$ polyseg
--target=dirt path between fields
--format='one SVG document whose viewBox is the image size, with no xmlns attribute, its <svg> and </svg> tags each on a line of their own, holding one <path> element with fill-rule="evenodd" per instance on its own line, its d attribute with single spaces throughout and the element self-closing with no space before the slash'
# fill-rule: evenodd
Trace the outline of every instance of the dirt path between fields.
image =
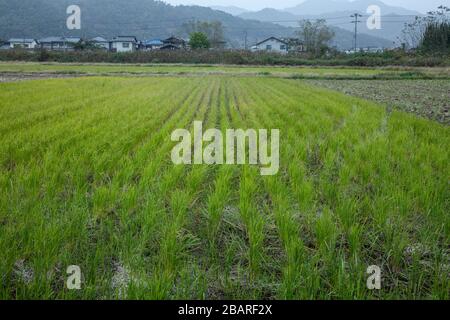
<svg viewBox="0 0 450 320">
<path fill-rule="evenodd" d="M 23 73 L 19 72 L 15 73 L 1 73 L 0 71 L 0 83 L 5 82 L 16 82 L 30 80 L 48 79 L 59 78 L 70 78 L 82 76 L 86 76 L 85 75 L 79 74 L 80 75 L 74 74 L 49 73 L 40 73 L 36 72 L 28 73 Z"/>
</svg>

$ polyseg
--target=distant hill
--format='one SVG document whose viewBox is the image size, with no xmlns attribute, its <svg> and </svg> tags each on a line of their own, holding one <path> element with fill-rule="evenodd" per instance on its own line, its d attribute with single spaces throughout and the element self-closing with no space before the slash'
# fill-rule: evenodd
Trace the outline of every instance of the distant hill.
<svg viewBox="0 0 450 320">
<path fill-rule="evenodd" d="M 341 49 L 349 50 L 354 48 L 354 32 L 349 31 L 338 27 L 331 27 L 335 33 L 335 37 L 332 41 L 331 45 Z M 358 36 L 358 46 L 366 48 L 368 47 L 387 48 L 391 48 L 395 46 L 394 42 L 387 39 L 382 38 L 374 36 L 368 34 L 360 33 Z"/>
<path fill-rule="evenodd" d="M 292 26 L 296 26 L 299 24 L 295 21 L 299 21 L 299 16 L 288 12 L 274 9 L 270 8 L 266 8 L 256 12 L 246 12 L 238 15 L 240 17 L 246 19 L 250 19 L 262 21 L 273 21 L 280 24 L 285 25 Z"/>
<path fill-rule="evenodd" d="M 293 30 L 276 24 L 245 20 L 220 11 L 205 7 L 193 6 L 172 6 L 160 1 L 148 0 L 11 0 L 0 0 L 0 38 L 5 39 L 16 37 L 33 37 L 37 38 L 56 35 L 91 37 L 100 36 L 108 38 L 118 35 L 134 35 L 141 39 L 162 38 L 173 35 L 187 37 L 182 25 L 188 21 L 194 19 L 205 21 L 217 20 L 222 22 L 225 28 L 226 39 L 231 47 L 243 46 L 246 30 L 249 43 L 272 36 L 289 36 L 293 35 Z M 66 8 L 73 3 L 79 5 L 82 11 L 82 29 L 70 31 L 66 27 Z"/>
<path fill-rule="evenodd" d="M 220 11 L 198 6 L 172 6 L 160 1 L 148 0 L 22 0 L 0 0 L 0 39 L 6 39 L 14 37 L 29 37 L 38 38 L 50 36 L 78 36 L 86 38 L 98 36 L 109 38 L 119 35 L 134 35 L 140 39 L 163 38 L 173 35 L 184 37 L 188 36 L 182 26 L 186 22 L 193 19 L 205 21 L 221 21 L 225 28 L 225 36 L 229 46 L 235 48 L 243 48 L 246 33 L 248 45 L 272 36 L 283 37 L 289 37 L 294 35 L 296 29 L 278 24 L 245 19 Z M 82 11 L 82 30 L 66 30 L 66 8 L 72 4 L 78 4 Z M 352 33 L 336 27 L 336 36 L 333 42 L 337 47 L 346 49 L 352 47 Z M 361 46 L 376 46 L 385 47 L 392 46 L 391 42 L 376 37 L 366 36 L 360 36 Z"/>
<path fill-rule="evenodd" d="M 297 15 L 322 15 L 327 13 L 348 11 L 359 12 L 365 12 L 370 5 L 376 5 L 380 7 L 383 14 L 394 13 L 398 15 L 412 15 L 419 14 L 418 12 L 400 7 L 387 5 L 381 1 L 377 0 L 358 0 L 354 1 L 344 0 L 306 0 L 306 1 L 294 7 L 286 8 L 284 11 Z"/>
<path fill-rule="evenodd" d="M 354 29 L 350 16 L 356 12 L 364 16 L 361 20 L 359 27 L 360 32 L 371 36 L 383 38 L 392 42 L 397 39 L 406 23 L 413 21 L 416 15 L 422 15 L 418 12 L 398 7 L 389 6 L 380 1 L 374 0 L 359 0 L 352 2 L 345 0 L 307 0 L 307 1 L 295 7 L 283 10 L 265 9 L 255 12 L 247 12 L 238 16 L 242 18 L 276 23 L 288 27 L 294 27 L 298 26 L 298 20 L 305 19 L 317 19 L 321 18 L 326 19 L 329 25 L 338 27 L 352 32 Z M 372 30 L 368 29 L 366 23 L 369 15 L 367 9 L 369 5 L 379 5 L 382 17 L 380 30 Z"/>
<path fill-rule="evenodd" d="M 233 6 L 210 6 L 211 9 L 220 11 L 231 14 L 232 15 L 237 16 L 250 11 L 247 10 L 239 7 Z"/>
</svg>

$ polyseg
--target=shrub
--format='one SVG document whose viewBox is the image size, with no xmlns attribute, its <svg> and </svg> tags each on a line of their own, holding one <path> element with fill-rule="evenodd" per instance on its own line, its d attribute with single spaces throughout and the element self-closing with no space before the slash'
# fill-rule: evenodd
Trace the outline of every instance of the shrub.
<svg viewBox="0 0 450 320">
<path fill-rule="evenodd" d="M 89 51 L 77 51 L 67 52 L 45 51 L 7 50 L 0 51 L 0 61 L 44 61 L 74 63 L 151 63 L 178 63 L 201 64 L 259 65 L 320 66 L 358 66 L 365 67 L 388 66 L 450 66 L 450 57 L 444 54 L 424 53 L 420 51 L 413 53 L 406 53 L 401 50 L 395 50 L 382 53 L 359 53 L 350 55 L 338 54 L 329 57 L 315 58 L 305 54 L 291 54 L 283 55 L 274 53 L 241 51 L 237 50 L 216 50 L 201 49 L 189 51 L 141 51 L 129 53 L 115 53 L 97 50 Z"/>
</svg>

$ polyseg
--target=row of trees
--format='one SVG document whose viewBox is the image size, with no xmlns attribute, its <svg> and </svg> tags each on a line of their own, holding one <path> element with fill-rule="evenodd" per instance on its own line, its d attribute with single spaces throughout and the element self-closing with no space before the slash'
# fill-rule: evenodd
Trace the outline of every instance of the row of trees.
<svg viewBox="0 0 450 320">
<path fill-rule="evenodd" d="M 207 48 L 223 49 L 225 46 L 224 31 L 224 27 L 220 21 L 198 21 L 194 20 L 183 24 L 183 31 L 190 35 L 190 45 L 192 49 L 209 49 Z"/>
<path fill-rule="evenodd" d="M 182 26 L 186 33 L 190 35 L 190 45 L 192 49 L 203 49 L 214 48 L 219 49 L 224 48 L 225 44 L 224 35 L 224 29 L 222 23 L 217 21 L 210 22 L 194 21 L 190 21 Z M 323 55 L 329 48 L 328 45 L 330 41 L 335 35 L 334 31 L 326 24 L 326 20 L 322 19 L 313 21 L 309 20 L 303 20 L 299 22 L 299 30 L 295 33 L 298 39 L 304 42 L 307 51 L 317 56 Z"/>
<path fill-rule="evenodd" d="M 333 30 L 327 25 L 326 20 L 322 19 L 319 19 L 314 21 L 308 20 L 301 20 L 299 23 L 299 29 L 296 33 L 299 39 L 303 40 L 307 51 L 316 56 L 321 56 L 329 50 L 329 42 L 334 38 L 335 34 Z"/>
</svg>

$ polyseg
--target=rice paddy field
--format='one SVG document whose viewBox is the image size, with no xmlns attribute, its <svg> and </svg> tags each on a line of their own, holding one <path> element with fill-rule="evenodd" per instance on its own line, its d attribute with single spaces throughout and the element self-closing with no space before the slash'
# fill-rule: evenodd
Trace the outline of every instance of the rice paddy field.
<svg viewBox="0 0 450 320">
<path fill-rule="evenodd" d="M 139 77 L 97 76 L 0 83 L 0 299 L 391 299 L 450 299 L 450 129 L 447 125 L 296 79 L 276 77 L 216 75 L 195 77 L 167 75 L 163 77 Z M 178 128 L 192 129 L 193 121 L 203 121 L 204 128 L 216 128 L 224 132 L 229 128 L 280 129 L 280 172 L 273 176 L 261 176 L 257 165 L 174 165 L 171 160 L 171 133 Z M 82 272 L 82 290 L 68 290 L 66 268 L 78 264 Z M 368 290 L 366 269 L 372 265 L 380 266 L 382 273 L 381 290 Z M 17 65 L 0 64 L 1 71 L 14 71 Z"/>
<path fill-rule="evenodd" d="M 8 72 L 13 73 L 39 73 L 62 74 L 97 75 L 161 75 L 190 76 L 195 75 L 199 76 L 216 75 L 243 76 L 266 76 L 283 77 L 306 78 L 370 79 L 375 78 L 389 78 L 400 79 L 413 77 L 424 78 L 434 78 L 450 80 L 450 68 L 400 67 L 369 68 L 363 67 L 316 67 L 294 66 L 259 66 L 225 65 L 211 65 L 163 64 L 127 64 L 87 63 L 46 63 L 0 62 L 0 73 Z"/>
</svg>

